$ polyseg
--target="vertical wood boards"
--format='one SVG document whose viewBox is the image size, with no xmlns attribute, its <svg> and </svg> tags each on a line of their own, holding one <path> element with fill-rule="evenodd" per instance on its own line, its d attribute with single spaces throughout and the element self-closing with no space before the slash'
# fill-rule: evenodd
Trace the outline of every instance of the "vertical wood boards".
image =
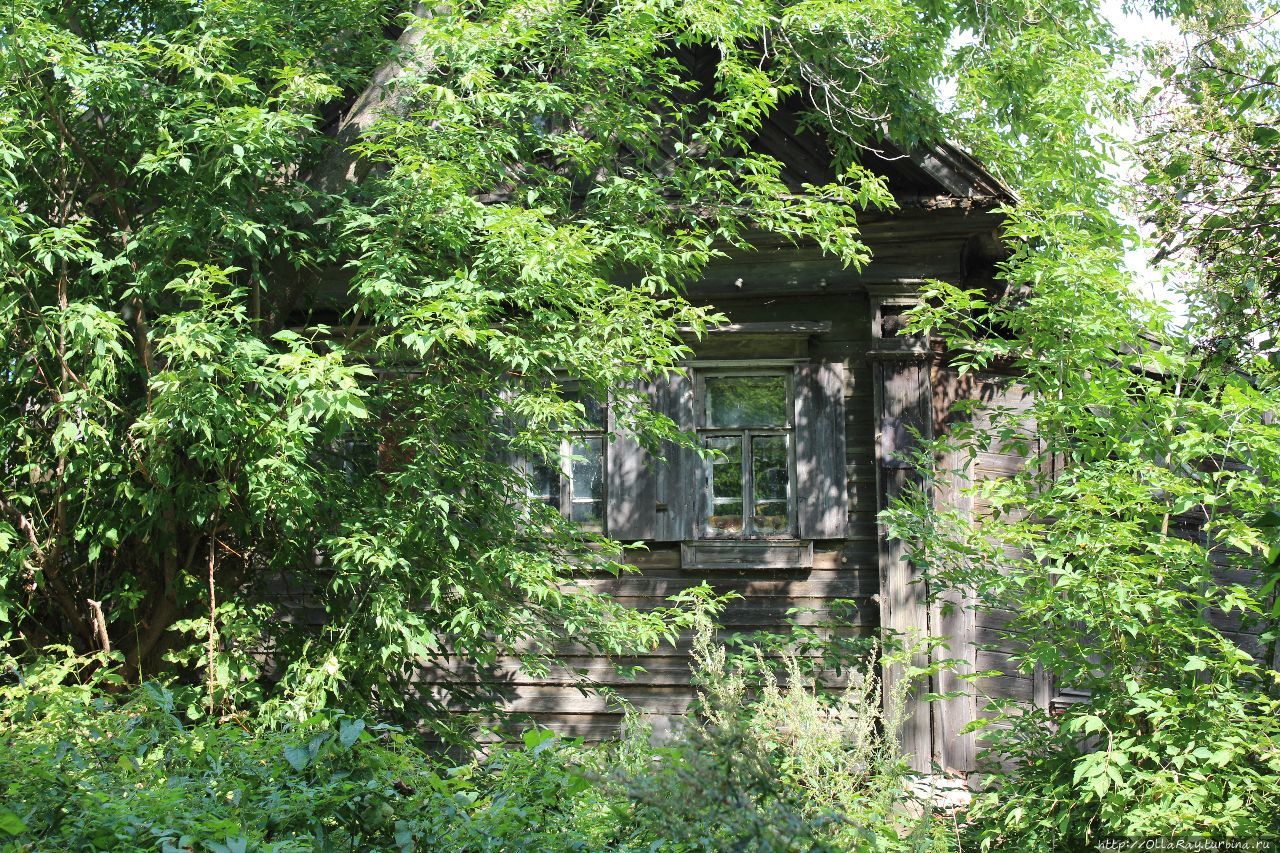
<svg viewBox="0 0 1280 853">
<path fill-rule="evenodd" d="M 849 506 L 845 456 L 844 365 L 842 361 L 829 360 L 796 367 L 796 468 L 798 531 L 801 539 L 843 539 L 847 527 Z"/>
<path fill-rule="evenodd" d="M 933 663 L 940 665 L 945 658 L 951 663 L 939 667 L 935 680 L 937 692 L 945 697 L 934 702 L 932 707 L 937 759 L 945 773 L 969 774 L 976 769 L 976 733 L 961 731 L 977 717 L 976 702 L 971 683 L 959 676 L 977 671 L 975 632 L 974 597 L 971 590 L 949 590 L 938 595 L 930 607 L 930 622 L 936 634 L 946 639 L 946 645 L 932 650 Z M 934 363 L 931 370 L 933 430 L 935 435 L 947 429 L 954 403 L 971 393 L 971 383 Z M 943 460 L 943 468 L 957 473 L 947 487 L 934 496 L 936 504 L 954 507 L 967 516 L 971 513 L 971 502 L 965 491 L 971 480 L 964 471 L 968 461 L 953 454 Z"/>
<path fill-rule="evenodd" d="M 918 482 L 903 455 L 911 450 L 915 442 L 910 425 L 926 438 L 931 434 L 929 367 L 924 360 L 886 357 L 879 359 L 875 367 L 877 399 L 876 446 L 879 506 L 882 511 L 908 488 Z M 921 641 L 930 634 L 926 588 L 922 575 L 907 561 L 905 543 L 889 538 L 883 524 L 879 524 L 880 600 L 881 629 L 887 638 L 899 638 L 908 642 Z M 933 757 L 931 716 L 916 689 L 908 699 L 911 712 L 902 723 L 899 733 L 901 748 L 909 756 L 914 770 L 929 771 Z M 904 675 L 901 664 L 884 667 L 884 696 L 890 696 Z M 913 665 L 927 666 L 927 655 L 917 655 Z"/>
<path fill-rule="evenodd" d="M 606 502 L 606 529 L 611 537 L 626 542 L 655 538 L 657 523 L 655 488 L 654 479 L 649 473 L 655 461 L 630 433 L 618 427 L 613 407 L 609 409 L 609 429 L 614 439 L 608 451 Z M 652 403 L 657 400 L 658 389 L 654 383 L 646 383 L 643 390 Z"/>
<path fill-rule="evenodd" d="M 699 489 L 696 485 L 700 470 L 700 458 L 694 450 L 667 442 L 663 448 L 664 461 L 654 466 L 654 493 L 656 520 L 653 539 L 662 542 L 682 541 L 693 537 L 697 514 Z M 683 373 L 670 376 L 661 386 L 662 411 L 683 431 L 692 432 L 695 427 L 694 394 L 692 379 Z"/>
<path fill-rule="evenodd" d="M 665 441 L 658 456 L 648 452 L 627 432 L 619 428 L 611 411 L 610 426 L 613 437 L 608 464 L 607 531 L 611 537 L 626 542 L 643 541 L 674 542 L 692 538 L 697 508 L 697 478 L 700 468 L 697 452 Z M 692 383 L 687 375 L 677 374 L 665 379 L 659 378 L 646 383 L 644 390 L 655 410 L 670 417 L 681 430 L 692 431 L 694 427 L 694 407 Z"/>
</svg>

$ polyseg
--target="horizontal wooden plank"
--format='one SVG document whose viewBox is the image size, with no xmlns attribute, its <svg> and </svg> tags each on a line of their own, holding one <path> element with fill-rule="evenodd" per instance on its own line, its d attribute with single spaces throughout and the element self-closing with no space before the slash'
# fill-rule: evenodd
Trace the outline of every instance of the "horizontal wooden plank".
<svg viewBox="0 0 1280 853">
<path fill-rule="evenodd" d="M 977 626 L 1003 629 L 1008 626 L 1016 614 L 1011 610 L 1000 608 L 991 608 L 985 607 L 974 610 L 974 621 Z"/>
<path fill-rule="evenodd" d="M 979 706 L 982 706 L 982 698 L 1006 698 L 1029 703 L 1033 701 L 1033 685 L 1031 677 L 1007 676 L 994 676 L 978 679 L 973 683 Z"/>
<path fill-rule="evenodd" d="M 1215 628 L 1225 633 L 1258 635 L 1268 630 L 1268 621 L 1256 614 L 1241 614 L 1238 610 L 1227 613 L 1215 608 L 1210 610 L 1207 615 L 1209 623 Z"/>
<path fill-rule="evenodd" d="M 681 543 L 681 564 L 687 569 L 736 569 L 741 567 L 792 568 L 811 568 L 813 564 L 813 542 L 803 541 L 756 542 L 727 540 L 721 541 L 707 540 Z"/>
<path fill-rule="evenodd" d="M 649 713 L 680 714 L 685 712 L 693 701 L 694 693 L 691 687 L 621 686 L 616 688 L 617 696 L 605 696 L 591 692 L 584 692 L 558 686 L 534 685 L 514 685 L 502 691 L 506 711 L 513 713 L 536 712 L 540 714 L 593 714 L 609 712 L 619 713 L 622 708 L 619 699 Z"/>
<path fill-rule="evenodd" d="M 976 649 L 975 654 L 975 669 L 978 671 L 997 670 L 1009 676 L 1020 677 L 1026 677 L 1026 674 L 1020 671 L 1017 665 L 1012 659 L 1013 653 L 1007 650 Z"/>
<path fill-rule="evenodd" d="M 1243 651 L 1255 658 L 1258 662 L 1269 666 L 1273 665 L 1275 645 L 1275 641 L 1263 642 L 1256 633 L 1223 631 L 1223 636 Z"/>
<path fill-rule="evenodd" d="M 879 592 L 878 579 L 867 571 L 818 571 L 812 572 L 797 572 L 794 577 L 754 577 L 748 574 L 729 577 L 715 577 L 711 579 L 711 586 L 718 591 L 733 591 L 747 597 L 780 597 L 796 599 L 868 597 Z M 617 596 L 666 598 L 701 582 L 701 577 L 668 577 L 632 576 L 618 579 L 596 579 L 575 582 L 579 587 L 595 592 L 607 593 Z"/>
<path fill-rule="evenodd" d="M 983 453 L 978 456 L 975 472 L 977 479 L 993 479 L 1013 476 L 1022 472 L 1031 461 L 1023 456 Z"/>
<path fill-rule="evenodd" d="M 1020 642 L 1005 630 L 986 626 L 979 625 L 974 628 L 974 641 L 976 646 L 993 651 L 1002 651 L 1008 653 L 1016 653 L 1021 650 L 1025 649 L 1025 645 Z"/>
<path fill-rule="evenodd" d="M 833 606 L 827 598 L 771 598 L 734 599 L 728 603 L 718 616 L 717 622 L 727 628 L 739 628 L 745 626 L 768 628 L 782 628 L 791 622 L 801 625 L 814 625 L 829 622 L 835 619 L 853 624 L 870 625 L 878 622 L 879 606 L 866 598 L 851 598 L 847 606 Z M 666 605 L 663 600 L 647 597 L 614 596 L 621 604 L 643 610 Z"/>
<path fill-rule="evenodd" d="M 598 743 L 615 739 L 619 733 L 623 718 L 621 714 L 609 714 L 597 713 L 588 715 L 557 713 L 553 714 L 524 714 L 504 722 L 495 722 L 492 727 L 510 732 L 509 739 L 519 738 L 520 732 L 533 727 L 549 729 L 568 739 L 581 738 L 584 743 Z M 504 740 L 500 735 L 490 734 L 483 738 L 482 742 L 494 742 Z"/>
<path fill-rule="evenodd" d="M 678 631 L 673 642 L 664 641 L 648 649 L 632 651 L 649 656 L 688 656 L 692 649 L 693 631 Z M 812 632 L 818 639 L 868 637 L 874 634 L 874 625 L 841 624 L 837 626 L 821 626 L 812 628 Z M 759 631 L 772 636 L 785 637 L 789 631 L 788 627 L 774 623 L 761 626 L 739 625 L 717 632 L 717 640 L 727 642 Z M 596 654 L 596 650 L 578 642 L 565 642 L 557 645 L 554 650 L 560 655 L 585 656 Z M 530 651 L 525 644 L 519 644 L 517 651 Z"/>
<path fill-rule="evenodd" d="M 672 568 L 676 569 L 680 568 L 680 555 L 678 546 L 674 547 L 662 547 L 654 545 L 648 550 L 632 550 L 625 552 L 624 561 L 641 569 Z"/>
<path fill-rule="evenodd" d="M 597 657 L 579 657 L 534 670 L 527 669 L 518 658 L 501 658 L 489 667 L 477 667 L 464 659 L 439 661 L 415 671 L 415 679 L 422 684 L 443 685 L 445 690 L 463 686 L 470 690 L 484 688 L 498 693 L 515 686 L 553 686 L 568 690 L 601 686 L 637 688 L 648 687 L 681 688 L 690 689 L 691 657 L 649 657 L 643 659 L 643 666 L 632 665 L 636 658 L 612 661 Z M 820 681 L 827 689 L 841 689 L 849 682 L 849 673 L 828 672 L 820 673 Z M 780 657 L 772 654 L 765 659 L 782 676 L 787 663 Z"/>
</svg>

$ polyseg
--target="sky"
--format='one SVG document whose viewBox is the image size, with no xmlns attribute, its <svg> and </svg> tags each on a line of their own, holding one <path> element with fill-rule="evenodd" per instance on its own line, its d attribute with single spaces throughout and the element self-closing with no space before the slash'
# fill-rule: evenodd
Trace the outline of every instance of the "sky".
<svg viewBox="0 0 1280 853">
<path fill-rule="evenodd" d="M 1125 11 L 1121 0 L 1104 0 L 1103 11 L 1121 37 L 1132 43 L 1150 43 L 1175 40 L 1180 37 L 1177 28 L 1170 22 L 1145 13 L 1137 14 Z M 1140 247 L 1129 252 L 1126 258 L 1126 264 L 1134 276 L 1135 284 L 1143 294 L 1167 304 L 1177 320 L 1185 320 L 1185 306 L 1178 294 L 1169 288 L 1162 273 L 1151 262 L 1151 252 L 1145 248 Z"/>
</svg>

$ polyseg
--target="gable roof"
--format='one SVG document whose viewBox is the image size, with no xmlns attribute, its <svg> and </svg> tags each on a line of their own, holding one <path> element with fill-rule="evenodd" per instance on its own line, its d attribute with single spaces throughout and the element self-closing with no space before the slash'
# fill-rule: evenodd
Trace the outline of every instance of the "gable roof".
<svg viewBox="0 0 1280 853">
<path fill-rule="evenodd" d="M 906 150 L 885 139 L 872 146 L 866 146 L 862 165 L 885 178 L 900 206 L 938 206 L 947 199 L 973 206 L 990 207 L 1018 203 L 1017 194 L 983 167 L 979 161 L 955 145 L 944 141 Z M 783 108 L 764 119 L 756 141 L 758 148 L 784 164 L 783 179 L 797 190 L 803 183 L 818 184 L 832 182 L 836 176 L 831 166 L 833 155 L 828 145 L 819 135 L 800 127 L 793 110 Z"/>
</svg>

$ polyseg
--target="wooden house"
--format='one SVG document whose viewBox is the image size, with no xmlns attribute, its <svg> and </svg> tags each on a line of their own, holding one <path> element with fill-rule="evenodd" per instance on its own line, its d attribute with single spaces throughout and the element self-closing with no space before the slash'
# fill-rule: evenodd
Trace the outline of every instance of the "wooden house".
<svg viewBox="0 0 1280 853">
<path fill-rule="evenodd" d="M 938 428 L 956 386 L 929 343 L 901 335 L 902 313 L 914 304 L 927 279 L 941 279 L 968 286 L 990 286 L 1002 249 L 998 208 L 1016 199 L 965 152 L 946 144 L 911 152 L 888 150 L 868 156 L 867 164 L 887 178 L 899 210 L 863 216 L 861 230 L 874 258 L 863 270 L 846 269 L 817 249 L 760 236 L 752 250 L 716 263 L 690 291 L 692 301 L 713 306 L 732 321 L 694 344 L 686 375 L 649 387 L 654 406 L 720 453 L 711 461 L 673 449 L 661 463 L 633 441 L 612 432 L 603 412 L 597 429 L 572 437 L 562 467 L 535 476 L 541 495 L 569 517 L 622 541 L 647 543 L 628 558 L 640 571 L 624 577 L 581 581 L 637 607 L 661 606 L 666 598 L 700 582 L 741 595 L 722 615 L 725 632 L 779 630 L 791 620 L 824 624 L 840 600 L 846 631 L 954 636 L 949 656 L 976 661 L 975 637 L 1000 626 L 974 624 L 972 613 L 943 616 L 907 562 L 901 545 L 888 541 L 876 517 L 913 476 L 903 456 L 916 436 Z M 615 732 L 622 713 L 617 703 L 583 685 L 602 686 L 648 715 L 658 730 L 678 720 L 691 701 L 687 639 L 634 659 L 607 661 L 569 647 L 564 668 L 535 678 L 511 667 L 500 688 L 508 708 L 539 724 L 593 741 Z M 919 705 L 902 733 L 904 747 L 920 769 L 973 770 L 973 739 L 957 733 L 977 712 L 970 698 Z M 821 143 L 776 117 L 765 124 L 758 144 L 785 164 L 790 182 L 818 184 L 830 180 L 829 157 Z M 1046 703 L 1049 693 L 1031 679 L 1010 675 L 989 685 L 998 694 Z M 978 378 L 988 399 L 1017 405 L 1017 388 L 1002 376 Z M 997 472 L 1018 462 L 995 453 L 980 462 Z M 644 667 L 635 677 L 618 673 L 618 664 Z"/>
</svg>

